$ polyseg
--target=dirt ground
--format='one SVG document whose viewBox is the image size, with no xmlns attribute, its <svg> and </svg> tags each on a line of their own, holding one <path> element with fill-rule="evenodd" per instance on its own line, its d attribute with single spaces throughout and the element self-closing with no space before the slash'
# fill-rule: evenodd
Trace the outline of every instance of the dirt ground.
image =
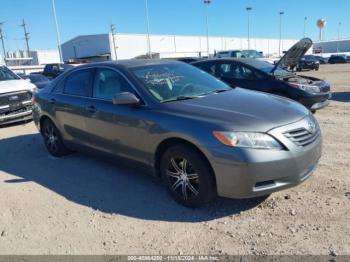
<svg viewBox="0 0 350 262">
<path fill-rule="evenodd" d="M 61 159 L 57 159 L 49 156 L 33 123 L 0 128 L 0 254 L 220 254 L 318 254 L 333 255 L 350 254 L 350 65 L 322 65 L 319 72 L 304 72 L 326 79 L 331 83 L 334 94 L 330 106 L 317 112 L 316 116 L 320 123 L 324 138 L 323 156 L 319 166 L 311 178 L 297 187 L 271 195 L 268 199 L 261 203 L 251 200 L 237 200 L 221 199 L 209 207 L 194 210 L 185 208 L 175 203 L 158 180 L 148 176 L 137 170 L 110 163 L 78 153 Z"/>
</svg>

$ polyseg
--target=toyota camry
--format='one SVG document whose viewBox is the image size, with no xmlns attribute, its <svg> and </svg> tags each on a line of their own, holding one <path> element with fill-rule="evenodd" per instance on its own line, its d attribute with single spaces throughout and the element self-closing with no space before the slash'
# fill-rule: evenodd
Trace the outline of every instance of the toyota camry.
<svg viewBox="0 0 350 262">
<path fill-rule="evenodd" d="M 316 120 L 305 107 L 289 99 L 264 93 L 238 88 L 232 89 L 228 85 L 199 69 L 178 61 L 156 60 L 126 60 L 115 62 L 107 62 L 83 65 L 65 72 L 59 76 L 48 86 L 37 92 L 34 99 L 34 120 L 41 133 L 48 152 L 54 156 L 59 157 L 73 151 L 101 152 L 119 159 L 127 159 L 152 168 L 154 175 L 161 177 L 175 200 L 189 207 L 197 207 L 212 201 L 218 196 L 233 198 L 248 198 L 267 195 L 299 184 L 307 179 L 315 168 L 321 155 L 321 132 Z"/>
</svg>

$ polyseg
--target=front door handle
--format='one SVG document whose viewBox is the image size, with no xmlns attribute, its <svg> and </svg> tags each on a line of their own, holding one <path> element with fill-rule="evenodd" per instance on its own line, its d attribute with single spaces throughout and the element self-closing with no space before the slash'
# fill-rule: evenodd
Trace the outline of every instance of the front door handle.
<svg viewBox="0 0 350 262">
<path fill-rule="evenodd" d="M 90 113 L 96 113 L 97 111 L 96 107 L 92 105 L 90 106 L 88 106 L 87 109 Z"/>
<path fill-rule="evenodd" d="M 51 104 L 55 104 L 56 100 L 57 99 L 51 98 L 50 101 Z"/>
</svg>

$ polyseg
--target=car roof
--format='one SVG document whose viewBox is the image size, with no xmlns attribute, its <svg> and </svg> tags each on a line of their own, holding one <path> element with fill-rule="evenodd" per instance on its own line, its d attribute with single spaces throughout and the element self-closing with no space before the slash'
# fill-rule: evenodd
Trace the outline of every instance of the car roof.
<svg viewBox="0 0 350 262">
<path fill-rule="evenodd" d="M 183 63 L 176 60 L 160 59 L 128 59 L 126 60 L 108 61 L 102 62 L 83 64 L 85 65 L 80 65 L 79 68 L 104 65 L 109 66 L 118 66 L 126 68 L 130 68 L 137 67 L 153 65 L 170 64 L 174 64 Z"/>
<path fill-rule="evenodd" d="M 209 59 L 193 62 L 193 64 L 207 63 L 212 62 L 233 61 L 237 62 L 246 63 L 257 61 L 261 61 L 254 58 L 216 58 L 212 59 Z"/>
</svg>

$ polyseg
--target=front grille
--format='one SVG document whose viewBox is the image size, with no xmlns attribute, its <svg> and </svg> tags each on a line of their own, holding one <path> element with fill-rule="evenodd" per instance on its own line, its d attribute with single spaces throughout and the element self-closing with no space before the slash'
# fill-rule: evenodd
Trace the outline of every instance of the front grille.
<svg viewBox="0 0 350 262">
<path fill-rule="evenodd" d="M 21 103 L 24 101 L 26 101 L 31 100 L 32 96 L 31 92 L 27 91 L 23 91 L 21 92 L 15 92 L 3 94 L 0 94 L 0 106 L 11 105 Z"/>
<path fill-rule="evenodd" d="M 25 107 L 18 109 L 14 111 L 9 111 L 5 113 L 1 113 L 0 111 L 0 117 L 5 117 L 15 115 L 26 112 L 30 112 L 32 110 L 32 106 L 28 106 L 26 107 Z"/>
<path fill-rule="evenodd" d="M 320 135 L 320 130 L 317 124 L 316 124 L 314 129 L 310 130 L 308 130 L 305 128 L 304 127 L 295 129 L 284 133 L 285 136 L 297 145 L 303 147 L 307 146 L 315 142 Z"/>
</svg>

